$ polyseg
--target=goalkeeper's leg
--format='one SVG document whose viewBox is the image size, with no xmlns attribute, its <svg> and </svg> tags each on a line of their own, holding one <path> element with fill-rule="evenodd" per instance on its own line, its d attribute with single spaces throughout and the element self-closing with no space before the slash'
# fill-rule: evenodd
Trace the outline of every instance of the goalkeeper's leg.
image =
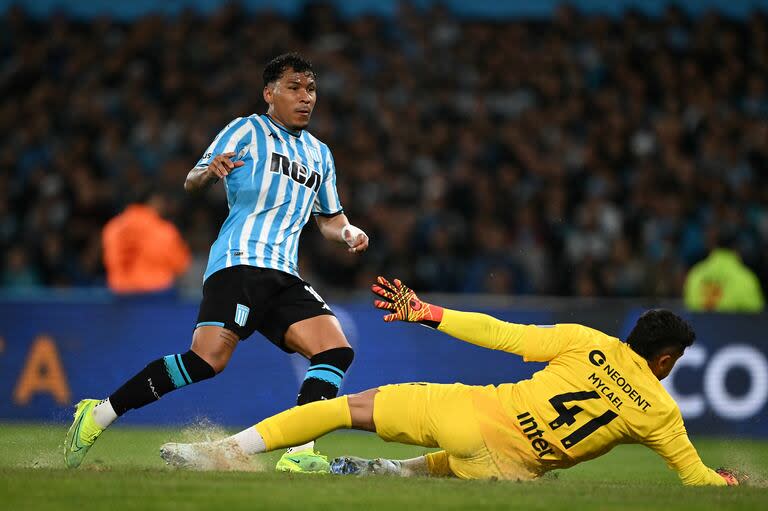
<svg viewBox="0 0 768 511">
<path fill-rule="evenodd" d="M 218 446 L 230 452 L 233 448 L 243 454 L 256 454 L 280 449 L 309 442 L 337 429 L 357 429 L 375 432 L 373 421 L 373 402 L 376 388 L 359 394 L 312 402 L 292 408 L 264 420 L 249 428 L 220 441 L 189 444 L 167 443 L 161 449 L 161 454 L 170 464 L 185 465 L 195 465 L 195 460 L 185 458 L 190 456 L 196 458 L 203 457 Z"/>
<path fill-rule="evenodd" d="M 244 454 L 248 455 L 272 451 L 311 441 L 337 429 L 356 429 L 375 432 L 374 414 L 375 400 L 378 389 L 372 389 L 358 394 L 309 403 L 286 410 L 234 435 L 219 441 L 190 444 L 168 443 L 161 446 L 161 455 L 166 462 L 176 466 L 199 469 L 222 468 L 222 458 L 231 457 L 236 461 Z M 435 454 L 402 461 L 398 463 L 403 475 L 428 475 L 436 468 L 436 475 L 447 475 L 447 457 Z M 432 456 L 437 462 L 428 462 Z M 430 442 L 425 447 L 436 446 Z"/>
<path fill-rule="evenodd" d="M 248 455 L 272 451 L 307 442 L 338 429 L 354 429 L 376 432 L 385 440 L 394 440 L 426 447 L 438 446 L 432 434 L 415 434 L 408 432 L 396 439 L 389 433 L 378 432 L 375 423 L 375 404 L 379 389 L 372 389 L 358 394 L 310 403 L 284 411 L 221 441 L 190 444 L 168 443 L 161 446 L 161 455 L 166 462 L 176 466 L 200 469 L 222 468 L 221 459 L 230 456 L 237 460 L 244 454 Z M 402 475 L 453 475 L 449 466 L 447 453 L 442 451 L 397 463 Z M 406 426 L 427 432 L 427 426 L 419 419 Z M 395 411 L 399 417 L 409 416 L 408 408 Z"/>
<path fill-rule="evenodd" d="M 372 394 L 369 416 L 366 416 L 366 405 L 361 406 L 368 396 L 359 398 L 355 396 L 343 396 L 328 400 L 316 401 L 292 408 L 264 420 L 253 426 L 234 435 L 219 441 L 190 444 L 168 443 L 161 446 L 161 455 L 167 463 L 179 466 L 201 469 L 215 468 L 210 461 L 214 454 L 220 460 L 222 454 L 228 454 L 236 457 L 243 454 L 249 455 L 272 451 L 306 443 L 337 429 L 353 428 L 372 431 Z M 221 468 L 220 461 L 215 467 Z"/>
</svg>

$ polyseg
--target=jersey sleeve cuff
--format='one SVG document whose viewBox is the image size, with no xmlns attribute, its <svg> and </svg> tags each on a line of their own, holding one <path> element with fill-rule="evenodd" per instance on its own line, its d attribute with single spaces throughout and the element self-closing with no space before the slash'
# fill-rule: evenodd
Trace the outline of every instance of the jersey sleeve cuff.
<svg viewBox="0 0 768 511">
<path fill-rule="evenodd" d="M 313 212 L 313 215 L 318 216 L 329 218 L 337 216 L 343 213 L 345 211 L 342 209 L 339 210 L 331 213 L 317 212 Z"/>
</svg>

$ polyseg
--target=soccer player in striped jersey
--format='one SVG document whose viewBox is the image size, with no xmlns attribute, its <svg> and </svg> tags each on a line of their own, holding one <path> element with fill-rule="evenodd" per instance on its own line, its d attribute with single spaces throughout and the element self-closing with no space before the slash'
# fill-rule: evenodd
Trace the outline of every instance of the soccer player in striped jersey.
<svg viewBox="0 0 768 511">
<path fill-rule="evenodd" d="M 186 353 L 167 355 L 151 362 L 105 400 L 84 399 L 77 405 L 74 421 L 68 433 L 65 446 L 66 466 L 78 467 L 92 444 L 104 429 L 124 413 L 156 401 L 168 392 L 215 376 L 225 368 L 238 343 L 257 331 L 287 353 L 299 352 L 311 361 L 300 390 L 297 405 L 336 397 L 343 378 L 353 359 L 353 352 L 333 312 L 316 291 L 299 276 L 297 260 L 299 237 L 304 226 L 313 215 L 324 238 L 347 245 L 349 252 L 360 253 L 368 248 L 367 234 L 348 222 L 337 194 L 335 163 L 328 147 L 306 131 L 316 100 L 316 80 L 311 64 L 300 55 L 291 53 L 276 57 L 265 67 L 263 97 L 268 106 L 267 114 L 240 117 L 229 123 L 217 136 L 188 175 L 183 187 L 194 193 L 222 180 L 230 212 L 211 248 L 203 286 L 203 296 L 190 348 Z M 278 471 L 328 471 L 327 459 L 315 453 L 312 441 L 289 450 L 278 463 Z"/>
<path fill-rule="evenodd" d="M 333 473 L 378 473 L 445 476 L 474 479 L 532 480 L 551 470 L 567 468 L 602 455 L 621 443 L 642 443 L 658 453 L 687 485 L 737 485 L 746 478 L 726 469 L 713 470 L 704 465 L 688 438 L 678 406 L 660 383 L 696 337 L 688 323 L 668 310 L 651 310 L 642 315 L 625 342 L 583 325 L 569 324 L 541 326 L 510 324 L 482 314 L 454 311 L 421 301 L 406 285 L 380 277 L 372 289 L 379 296 L 374 305 L 389 312 L 384 321 L 416 322 L 473 344 L 523 356 L 526 361 L 549 362 L 528 380 L 494 386 L 445 385 L 424 383 L 392 385 L 284 411 L 222 441 L 194 444 L 164 444 L 160 455 L 168 462 L 181 467 L 211 468 L 211 460 L 228 456 L 265 452 L 345 427 L 376 432 L 381 439 L 443 449 L 411 460 L 365 460 L 349 457 L 338 458 L 330 465 Z"/>
</svg>

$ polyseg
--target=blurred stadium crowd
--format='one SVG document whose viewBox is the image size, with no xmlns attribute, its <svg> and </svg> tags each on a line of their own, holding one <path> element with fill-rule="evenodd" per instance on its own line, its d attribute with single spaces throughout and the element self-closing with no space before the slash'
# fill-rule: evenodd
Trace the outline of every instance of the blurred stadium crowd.
<svg viewBox="0 0 768 511">
<path fill-rule="evenodd" d="M 396 275 L 419 290 L 591 296 L 680 296 L 684 274 L 724 234 L 734 237 L 745 262 L 759 274 L 764 290 L 768 287 L 768 21 L 763 13 L 735 21 L 712 13 L 692 20 L 672 7 L 659 19 L 628 11 L 622 18 L 586 17 L 565 6 L 549 21 L 461 20 L 439 6 L 422 13 L 404 2 L 395 18 L 342 19 L 332 6 L 312 3 L 294 20 L 267 13 L 247 13 L 233 3 L 204 18 L 189 10 L 174 19 L 150 15 L 128 24 L 104 18 L 81 22 L 56 13 L 43 21 L 29 18 L 18 8 L 7 11 L 0 21 L 0 278 L 3 287 L 104 285 L 100 245 L 101 227 L 148 185 L 163 190 L 171 201 L 170 215 L 192 247 L 195 264 L 181 285 L 198 290 L 208 249 L 227 210 L 221 186 L 202 199 L 186 197 L 181 184 L 219 129 L 234 117 L 263 112 L 261 67 L 274 55 L 291 49 L 305 53 L 315 62 L 320 98 L 309 130 L 330 146 L 336 159 L 340 195 L 351 220 L 371 235 L 371 250 L 360 258 L 322 240 L 314 226 L 305 231 L 300 252 L 303 276 L 323 289 L 365 286 L 379 272 Z"/>
</svg>

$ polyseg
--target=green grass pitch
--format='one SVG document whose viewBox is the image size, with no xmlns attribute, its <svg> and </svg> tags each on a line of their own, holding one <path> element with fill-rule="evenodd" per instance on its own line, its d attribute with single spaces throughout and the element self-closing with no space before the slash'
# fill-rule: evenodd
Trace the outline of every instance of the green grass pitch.
<svg viewBox="0 0 768 511">
<path fill-rule="evenodd" d="M 149 429 L 113 427 L 96 443 L 80 470 L 65 470 L 61 450 L 66 425 L 31 425 L 0 423 L 0 508 L 13 511 L 57 510 L 111 510 L 299 510 L 306 511 L 355 509 L 396 511 L 441 509 L 600 510 L 747 510 L 768 509 L 768 442 L 755 440 L 693 439 L 704 461 L 711 466 L 728 465 L 748 470 L 756 483 L 751 486 L 734 488 L 684 488 L 656 455 L 642 446 L 620 446 L 606 456 L 534 482 L 525 483 L 393 477 L 365 478 L 318 475 L 289 475 L 270 471 L 280 453 L 254 457 L 253 471 L 200 473 L 168 469 L 158 457 L 158 446 L 169 440 L 191 441 L 222 436 L 226 432 L 204 423 L 181 429 Z M 426 452 L 423 448 L 384 443 L 372 435 L 361 433 L 336 433 L 321 439 L 317 447 L 330 456 L 345 454 L 364 456 L 410 457 Z"/>
</svg>

